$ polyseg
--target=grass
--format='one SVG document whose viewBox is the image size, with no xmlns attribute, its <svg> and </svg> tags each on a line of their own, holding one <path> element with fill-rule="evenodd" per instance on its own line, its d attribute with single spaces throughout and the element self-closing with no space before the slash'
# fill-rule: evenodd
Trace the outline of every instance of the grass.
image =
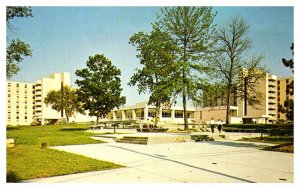
<svg viewBox="0 0 300 189">
<path fill-rule="evenodd" d="M 81 131 L 62 131 L 59 129 L 66 127 L 65 125 L 58 126 L 21 126 L 13 130 L 7 130 L 7 138 L 14 138 L 16 147 L 14 148 L 7 149 L 7 182 L 19 182 L 23 180 L 69 174 L 91 171 L 104 170 L 123 167 L 119 165 L 82 156 L 47 148 L 45 149 L 41 149 L 41 144 L 46 142 L 48 146 L 83 144 L 89 144 L 102 143 L 100 141 L 88 138 L 94 134 Z M 82 125 L 71 125 L 70 127 L 78 127 L 82 128 Z"/>
<path fill-rule="evenodd" d="M 262 140 L 260 137 L 246 138 L 241 139 L 241 141 L 258 142 L 264 142 L 269 143 L 276 144 L 275 146 L 271 146 L 269 147 L 263 148 L 263 150 L 272 151 L 285 152 L 289 153 L 293 153 L 294 151 L 294 145 L 293 140 L 294 142 L 294 137 L 293 135 L 290 135 L 286 136 L 264 136 Z"/>
</svg>

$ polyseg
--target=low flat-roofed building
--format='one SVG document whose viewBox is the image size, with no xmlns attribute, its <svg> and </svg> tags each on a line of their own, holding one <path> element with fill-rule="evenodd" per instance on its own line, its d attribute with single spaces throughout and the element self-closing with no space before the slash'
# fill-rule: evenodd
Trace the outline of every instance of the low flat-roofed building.
<svg viewBox="0 0 300 189">
<path fill-rule="evenodd" d="M 212 119 L 213 117 L 214 121 L 218 121 L 220 119 L 224 124 L 226 121 L 226 106 L 217 106 L 219 107 L 214 107 L 196 108 L 196 110 L 194 115 L 195 121 L 196 123 L 205 124 L 209 124 L 211 119 Z M 230 112 L 229 123 L 233 123 L 231 124 L 237 123 L 241 123 L 242 121 L 242 119 L 236 115 L 238 115 L 238 107 L 236 106 L 230 106 Z"/>
<path fill-rule="evenodd" d="M 107 116 L 107 120 L 128 120 L 147 121 L 151 121 L 154 117 L 155 119 L 155 106 L 150 105 L 149 106 L 147 101 L 145 102 L 141 102 L 136 104 L 132 106 L 120 107 L 119 109 L 115 109 L 110 112 Z M 176 107 L 172 106 L 170 107 L 160 108 L 159 113 L 159 121 L 162 122 L 169 123 L 173 123 L 177 124 L 184 123 L 183 114 L 183 107 Z M 190 122 L 194 122 L 194 115 L 195 109 L 193 108 L 187 108 L 188 117 L 188 121 Z"/>
</svg>

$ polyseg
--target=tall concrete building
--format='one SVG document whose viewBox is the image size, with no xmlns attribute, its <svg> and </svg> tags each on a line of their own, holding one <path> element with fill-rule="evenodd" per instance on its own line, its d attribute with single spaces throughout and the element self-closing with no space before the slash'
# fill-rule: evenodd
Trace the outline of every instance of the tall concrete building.
<svg viewBox="0 0 300 189">
<path fill-rule="evenodd" d="M 34 117 L 35 110 L 34 109 L 34 97 L 33 90 L 34 84 L 30 83 L 25 83 L 8 81 L 6 85 L 7 91 L 6 89 L 7 101 L 7 107 L 6 105 L 7 115 L 6 120 L 7 124 L 12 125 L 28 125 L 33 121 Z"/>
<path fill-rule="evenodd" d="M 233 106 L 230 107 L 231 115 L 230 123 L 257 123 L 268 124 L 275 123 L 281 120 L 287 121 L 285 114 L 278 112 L 278 106 L 279 104 L 283 105 L 285 100 L 290 99 L 294 97 L 286 93 L 287 84 L 293 81 L 293 77 L 287 77 L 278 79 L 276 75 L 272 75 L 267 73 L 264 77 L 259 80 L 255 88 L 257 90 L 261 93 L 261 104 L 257 105 L 251 105 L 248 103 L 246 103 L 244 98 L 237 98 L 237 107 Z M 226 106 L 218 106 L 216 107 L 211 107 L 197 108 L 195 115 L 195 121 L 202 123 L 207 123 L 211 118 L 225 120 L 226 114 Z"/>
<path fill-rule="evenodd" d="M 69 73 L 61 72 L 63 73 L 54 73 L 49 76 L 50 77 L 45 77 L 37 81 L 34 85 L 33 91 L 34 95 L 34 119 L 43 125 L 44 125 L 46 120 L 47 124 L 49 122 L 54 122 L 61 118 L 64 118 L 64 113 L 62 112 L 56 112 L 58 111 L 52 109 L 51 106 L 47 106 L 44 102 L 44 99 L 47 95 L 50 90 L 60 90 L 62 86 L 67 85 L 65 86 L 70 86 L 70 77 Z"/>
<path fill-rule="evenodd" d="M 33 121 L 43 125 L 50 123 L 55 123 L 60 120 L 64 120 L 65 116 L 64 112 L 58 112 L 45 104 L 44 99 L 47 95 L 50 90 L 60 90 L 63 85 L 70 86 L 70 74 L 65 72 L 60 73 L 53 73 L 48 77 L 44 77 L 34 83 L 25 83 L 19 82 L 7 81 L 7 118 L 6 123 L 9 125 L 30 125 Z M 70 118 L 70 121 L 83 122 L 89 122 L 96 119 L 94 117 L 86 116 L 87 115 L 76 114 L 75 116 Z"/>
<path fill-rule="evenodd" d="M 277 76 L 266 73 L 266 75 L 258 81 L 256 89 L 257 90 L 261 93 L 261 104 L 257 105 L 250 105 L 246 102 L 245 102 L 244 98 L 240 98 L 237 100 L 238 110 L 239 108 L 238 115 L 238 116 L 243 118 L 243 122 L 246 123 L 262 123 L 266 124 L 275 123 L 277 120 L 277 93 L 276 95 L 277 89 Z"/>
<path fill-rule="evenodd" d="M 287 92 L 287 85 L 293 81 L 295 79 L 292 76 L 290 77 L 278 78 L 277 81 L 277 102 L 278 106 L 280 105 L 284 106 L 284 102 L 287 100 L 292 99 L 294 99 L 293 95 L 291 95 L 288 93 Z M 278 111 L 277 114 L 277 121 L 288 121 L 288 120 L 285 113 L 282 113 Z"/>
</svg>

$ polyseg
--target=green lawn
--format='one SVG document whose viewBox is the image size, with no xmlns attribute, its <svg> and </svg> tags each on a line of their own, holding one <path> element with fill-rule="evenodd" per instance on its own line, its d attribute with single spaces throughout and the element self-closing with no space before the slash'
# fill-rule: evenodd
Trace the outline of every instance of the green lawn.
<svg viewBox="0 0 300 189">
<path fill-rule="evenodd" d="M 263 148 L 264 150 L 271 151 L 285 152 L 290 153 L 294 153 L 294 136 L 292 135 L 288 135 L 286 136 L 265 136 L 261 139 L 260 137 L 246 138 L 241 139 L 241 141 L 258 142 L 263 142 L 275 144 L 277 145 Z"/>
<path fill-rule="evenodd" d="M 47 148 L 48 149 L 41 149 L 41 144 L 46 142 L 48 146 L 68 145 L 75 144 L 87 144 L 100 143 L 102 142 L 88 138 L 94 134 L 90 133 L 87 133 L 83 131 L 61 131 L 60 129 L 66 126 L 60 125 L 62 126 L 20 126 L 19 129 L 7 130 L 7 138 L 14 138 L 17 146 L 14 148 L 7 149 L 7 182 L 18 182 L 22 180 L 68 174 L 100 170 L 119 168 L 123 166 L 107 162 L 98 160 L 74 154 L 69 153 Z M 82 127 L 82 125 L 70 125 L 67 127 Z"/>
</svg>

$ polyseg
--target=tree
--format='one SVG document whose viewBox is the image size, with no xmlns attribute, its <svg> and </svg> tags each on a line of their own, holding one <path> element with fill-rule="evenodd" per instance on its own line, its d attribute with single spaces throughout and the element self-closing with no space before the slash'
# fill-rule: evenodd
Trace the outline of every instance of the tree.
<svg viewBox="0 0 300 189">
<path fill-rule="evenodd" d="M 246 35 L 248 31 L 249 27 L 246 21 L 242 18 L 233 18 L 225 27 L 221 27 L 216 31 L 215 36 L 217 42 L 215 52 L 215 57 L 212 64 L 215 70 L 218 77 L 225 83 L 226 87 L 226 124 L 230 123 L 229 122 L 230 106 L 232 102 L 231 94 L 235 94 L 237 98 L 244 98 L 245 104 L 249 103 L 252 105 L 259 104 L 262 96 L 256 89 L 258 82 L 265 74 L 265 67 L 261 65 L 262 56 L 253 56 L 248 59 L 245 58 L 245 53 L 250 47 L 250 41 Z"/>
<path fill-rule="evenodd" d="M 150 96 L 148 104 L 154 104 L 156 108 L 155 115 L 156 115 L 155 124 L 156 126 L 159 116 L 159 110 L 162 105 L 171 101 L 172 90 L 172 86 L 170 84 L 170 73 L 173 73 L 174 68 L 174 57 L 173 52 L 175 51 L 175 47 L 169 35 L 161 31 L 158 27 L 154 25 L 153 29 L 150 34 L 148 34 L 141 32 L 134 34 L 130 39 L 130 44 L 136 46 L 139 53 L 136 57 L 140 59 L 140 64 L 144 66 L 137 70 L 131 78 L 130 82 L 128 84 L 132 86 L 137 85 L 139 93 L 150 93 Z"/>
<path fill-rule="evenodd" d="M 286 114 L 287 119 L 293 121 L 294 119 L 294 101 L 293 99 L 289 99 L 284 102 L 284 106 L 281 104 L 278 105 L 278 111 Z M 283 57 L 282 62 L 284 65 L 292 70 L 292 73 L 294 73 L 294 62 L 293 58 L 288 60 L 284 58 Z M 286 91 L 286 95 L 294 95 L 294 81 L 291 81 L 288 85 L 287 83 Z M 293 42 L 290 48 L 292 52 L 292 55 L 294 55 L 294 44 Z"/>
<path fill-rule="evenodd" d="M 97 54 L 94 56 L 90 56 L 87 62 L 86 61 L 87 68 L 79 70 L 76 70 L 75 74 L 82 79 L 77 79 L 75 83 L 79 86 L 78 94 L 81 101 L 84 109 L 89 111 L 89 115 L 97 118 L 96 122 L 97 124 L 100 118 L 104 118 L 113 108 L 118 107 L 126 103 L 126 100 L 124 96 L 121 96 L 121 90 L 122 92 L 120 76 L 121 72 L 118 68 L 113 65 L 111 61 L 106 58 L 103 54 L 101 55 Z"/>
<path fill-rule="evenodd" d="M 19 39 L 12 39 L 11 42 L 8 42 L 9 45 L 6 49 L 6 78 L 9 79 L 20 71 L 18 64 L 23 61 L 23 57 L 30 56 L 32 55 L 32 50 L 31 50 L 29 45 Z M 12 25 L 11 27 L 10 21 L 16 17 L 32 17 L 32 12 L 31 7 L 7 7 L 6 12 L 6 23 L 9 30 L 12 30 Z"/>
<path fill-rule="evenodd" d="M 78 112 L 84 114 L 83 108 L 82 107 L 75 89 L 70 88 L 72 87 L 66 86 L 62 86 L 64 87 L 60 90 L 53 90 L 49 91 L 47 95 L 44 100 L 44 101 L 46 105 L 51 105 L 51 108 L 59 112 L 60 112 L 64 111 L 66 116 L 67 122 L 68 124 L 69 122 L 69 117 L 73 116 L 76 112 Z"/>
<path fill-rule="evenodd" d="M 210 49 L 214 43 L 211 37 L 214 29 L 213 21 L 215 14 L 212 10 L 212 7 L 167 7 L 162 9 L 162 13 L 158 17 L 160 28 L 165 32 L 169 34 L 177 47 L 174 54 L 176 59 L 176 74 L 174 74 L 173 83 L 175 93 L 182 96 L 184 115 L 184 127 L 186 131 L 188 128 L 187 101 L 189 99 L 196 101 L 200 90 L 202 89 L 202 84 L 206 82 L 206 77 L 210 67 L 205 63 L 209 58 Z"/>
</svg>

